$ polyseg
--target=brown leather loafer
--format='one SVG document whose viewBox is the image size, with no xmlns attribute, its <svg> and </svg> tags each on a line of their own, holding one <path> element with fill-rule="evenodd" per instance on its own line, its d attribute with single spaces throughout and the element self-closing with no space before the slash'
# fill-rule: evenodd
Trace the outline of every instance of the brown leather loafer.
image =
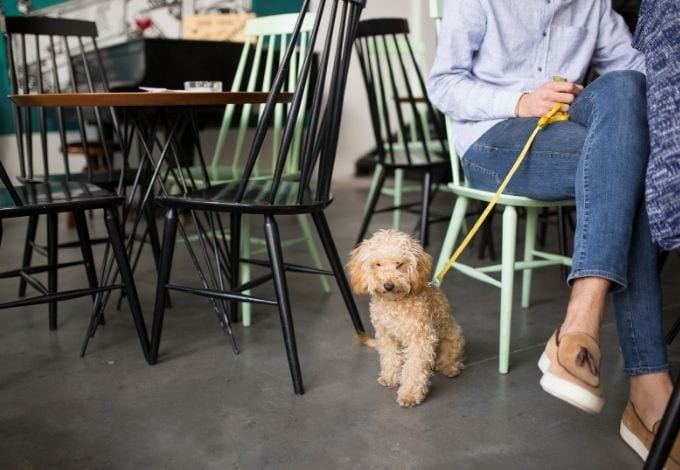
<svg viewBox="0 0 680 470">
<path fill-rule="evenodd" d="M 629 400 L 624 411 L 620 426 L 620 434 L 623 440 L 645 461 L 648 455 L 660 423 L 660 421 L 654 424 L 653 429 L 649 430 L 644 424 L 637 413 L 632 403 Z M 676 439 L 664 468 L 667 470 L 680 470 L 680 439 Z"/>
<path fill-rule="evenodd" d="M 537 364 L 544 374 L 540 382 L 541 387 L 548 393 L 588 413 L 599 413 L 604 405 L 603 391 L 600 379 L 600 361 L 601 355 L 599 346 L 594 338 L 584 333 L 576 332 L 560 336 L 558 328 L 547 343 L 544 353 Z"/>
</svg>

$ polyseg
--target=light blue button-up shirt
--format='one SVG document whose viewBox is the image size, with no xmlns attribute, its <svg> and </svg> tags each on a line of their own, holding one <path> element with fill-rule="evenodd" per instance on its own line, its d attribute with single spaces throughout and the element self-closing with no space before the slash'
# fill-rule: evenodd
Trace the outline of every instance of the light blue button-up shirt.
<svg viewBox="0 0 680 470">
<path fill-rule="evenodd" d="M 631 47 L 631 35 L 622 17 L 611 9 L 611 0 L 445 0 L 444 13 L 435 60 L 427 86 L 429 96 L 434 105 L 453 120 L 454 148 L 461 156 L 485 132 L 500 121 L 515 116 L 515 108 L 521 94 L 535 89 L 559 75 L 573 82 L 582 83 L 591 64 L 599 74 L 617 70 L 635 70 L 644 72 L 644 56 Z"/>
</svg>

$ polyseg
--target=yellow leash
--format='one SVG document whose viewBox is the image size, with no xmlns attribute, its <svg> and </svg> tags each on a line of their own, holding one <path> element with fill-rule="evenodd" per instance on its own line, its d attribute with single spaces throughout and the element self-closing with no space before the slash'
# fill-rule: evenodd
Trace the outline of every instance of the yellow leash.
<svg viewBox="0 0 680 470">
<path fill-rule="evenodd" d="M 446 264 L 437 274 L 432 282 L 435 285 L 440 285 L 443 279 L 455 263 L 488 216 L 494 207 L 529 151 L 537 135 L 542 129 L 548 125 L 558 121 L 565 121 L 569 119 L 568 113 L 560 113 L 559 111 L 564 104 L 558 102 L 548 113 L 539 119 L 537 125 L 530 136 L 521 152 L 496 192 L 465 238 L 460 244 Z"/>
</svg>

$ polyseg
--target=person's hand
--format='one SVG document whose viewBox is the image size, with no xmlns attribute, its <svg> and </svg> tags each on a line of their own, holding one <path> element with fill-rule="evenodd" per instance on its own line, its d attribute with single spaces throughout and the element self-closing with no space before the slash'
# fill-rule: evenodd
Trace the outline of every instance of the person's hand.
<svg viewBox="0 0 680 470">
<path fill-rule="evenodd" d="M 583 89 L 583 86 L 575 83 L 561 81 L 551 81 L 543 85 L 531 92 L 523 94 L 517 103 L 516 112 L 516 117 L 540 117 L 546 114 L 554 107 L 556 103 L 564 103 L 560 112 L 568 112 L 570 105 L 580 93 Z"/>
</svg>

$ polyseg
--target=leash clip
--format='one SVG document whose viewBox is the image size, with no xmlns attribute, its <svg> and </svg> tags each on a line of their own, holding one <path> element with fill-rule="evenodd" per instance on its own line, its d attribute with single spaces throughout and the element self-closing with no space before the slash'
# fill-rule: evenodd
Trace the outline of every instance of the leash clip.
<svg viewBox="0 0 680 470">
<path fill-rule="evenodd" d="M 441 286 L 441 281 L 439 278 L 435 277 L 435 278 L 430 281 L 429 281 L 427 285 L 430 287 L 437 287 L 437 288 Z"/>
</svg>

